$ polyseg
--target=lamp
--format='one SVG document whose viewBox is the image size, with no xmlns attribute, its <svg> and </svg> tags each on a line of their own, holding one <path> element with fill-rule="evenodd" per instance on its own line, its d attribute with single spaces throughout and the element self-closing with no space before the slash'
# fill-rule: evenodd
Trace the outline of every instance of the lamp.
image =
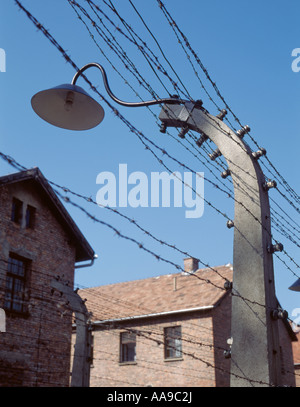
<svg viewBox="0 0 300 407">
<path fill-rule="evenodd" d="M 104 119 L 104 111 L 100 104 L 99 104 L 80 87 L 72 84 L 65 84 L 39 92 L 32 97 L 31 103 L 34 110 L 41 118 L 55 126 L 72 130 L 86 130 L 96 126 Z"/>
<path fill-rule="evenodd" d="M 106 90 L 110 97 L 117 103 L 124 106 L 131 107 L 147 106 L 164 103 L 175 104 L 185 103 L 176 96 L 168 98 L 142 102 L 135 102 L 133 103 L 121 101 L 112 93 L 108 84 L 106 73 L 103 67 L 97 63 L 89 63 L 77 71 L 71 83 L 61 85 L 39 92 L 31 98 L 31 103 L 32 107 L 36 114 L 49 123 L 55 126 L 71 130 L 88 130 L 100 124 L 104 117 L 104 111 L 100 104 L 96 101 L 82 88 L 76 85 L 77 80 L 84 71 L 91 67 L 96 67 L 101 71 Z"/>
</svg>

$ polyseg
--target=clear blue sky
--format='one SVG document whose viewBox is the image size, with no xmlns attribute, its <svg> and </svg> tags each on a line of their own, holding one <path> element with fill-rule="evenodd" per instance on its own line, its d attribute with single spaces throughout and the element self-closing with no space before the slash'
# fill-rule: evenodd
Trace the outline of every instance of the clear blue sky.
<svg viewBox="0 0 300 407">
<path fill-rule="evenodd" d="M 292 49 L 300 47 L 299 18 L 300 6 L 298 1 L 237 1 L 164 0 L 165 5 L 189 41 L 230 106 L 242 123 L 251 126 L 251 134 L 260 146 L 266 148 L 270 160 L 293 188 L 299 192 L 300 102 L 300 74 L 292 71 Z M 46 178 L 84 195 L 95 198 L 99 188 L 96 184 L 96 176 L 103 171 L 112 171 L 117 177 L 119 164 L 127 164 L 129 173 L 140 171 L 150 177 L 151 172 L 165 170 L 154 157 L 115 115 L 105 106 L 105 120 L 95 129 L 85 132 L 74 132 L 56 128 L 39 119 L 31 109 L 30 98 L 38 91 L 63 83 L 70 83 L 75 72 L 56 49 L 11 0 L 0 5 L 0 48 L 6 52 L 6 72 L 0 72 L 0 130 L 1 151 L 11 156 L 28 168 L 38 166 Z M 161 239 L 199 258 L 213 267 L 232 262 L 233 231 L 226 228 L 226 219 L 205 204 L 203 217 L 196 219 L 185 219 L 185 208 L 121 208 L 122 212 Z M 154 258 L 131 243 L 118 237 L 107 228 L 91 221 L 79 210 L 71 206 L 66 206 L 99 257 L 94 267 L 76 270 L 76 283 L 85 286 L 94 286 L 176 272 L 175 268 Z M 22 4 L 44 25 L 79 67 L 96 60 L 106 68 L 111 88 L 121 100 L 140 101 L 104 57 L 66 0 L 21 0 Z M 155 0 L 135 0 L 134 3 L 154 34 L 172 65 L 193 98 L 202 99 L 207 110 L 213 114 L 218 114 L 217 108 L 208 99 L 178 42 Z M 169 136 L 160 133 L 155 117 L 146 108 L 132 109 L 116 105 L 117 109 L 140 131 L 175 157 L 197 171 L 204 172 L 206 179 L 216 181 L 205 166 Z M 158 254 L 178 264 L 183 265 L 183 255 L 150 240 L 132 225 L 106 210 L 80 200 L 75 200 L 98 218 L 110 223 L 126 235 L 133 237 Z M 293 293 L 287 289 L 297 278 L 275 257 L 275 271 L 277 294 L 282 306 L 291 313 L 293 309 L 300 308 L 300 293 Z M 114 28 L 104 21 L 142 75 L 160 97 L 169 96 L 139 52 Z M 127 0 L 115 2 L 121 15 L 136 31 L 153 51 L 170 76 L 177 80 Z M 95 38 L 110 62 L 145 100 L 153 98 L 136 81 L 112 51 L 94 31 Z M 205 199 L 233 218 L 233 202 L 205 180 Z M 269 194 L 291 218 L 299 224 L 299 213 L 275 190 Z M 300 264 L 299 247 L 275 231 L 273 236 L 283 243 L 287 251 L 296 263 Z M 106 96 L 99 71 L 89 70 L 88 77 L 101 93 Z M 225 107 L 205 78 L 199 66 L 195 63 L 196 70 L 218 106 Z M 156 151 L 158 156 L 174 171 L 183 172 L 182 168 Z M 125 29 L 103 2 L 95 0 L 120 28 Z M 284 255 L 279 255 L 299 277 L 300 269 Z M 1 175 L 15 171 L 1 160 L 0 165 Z M 161 76 L 169 93 L 175 93 L 166 77 Z M 91 93 L 82 78 L 78 83 Z M 157 117 L 160 110 L 158 106 L 151 109 Z M 92 14 L 85 1 L 78 2 Z M 246 141 L 255 149 L 250 139 L 246 137 Z M 213 172 L 219 177 L 219 170 Z M 285 217 L 284 213 L 275 207 Z"/>
</svg>

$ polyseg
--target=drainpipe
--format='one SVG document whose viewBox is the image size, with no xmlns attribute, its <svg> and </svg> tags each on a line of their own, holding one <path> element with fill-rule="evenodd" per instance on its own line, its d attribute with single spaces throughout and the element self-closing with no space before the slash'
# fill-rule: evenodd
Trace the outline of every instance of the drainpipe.
<svg viewBox="0 0 300 407">
<path fill-rule="evenodd" d="M 96 255 L 95 253 L 90 263 L 81 265 L 75 265 L 74 268 L 76 269 L 80 268 L 89 267 L 93 266 L 94 262 L 98 257 L 97 253 Z"/>
</svg>

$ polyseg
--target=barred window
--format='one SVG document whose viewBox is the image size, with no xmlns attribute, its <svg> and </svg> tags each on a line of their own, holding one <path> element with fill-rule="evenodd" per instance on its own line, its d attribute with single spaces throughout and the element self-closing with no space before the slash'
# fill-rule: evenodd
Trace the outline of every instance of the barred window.
<svg viewBox="0 0 300 407">
<path fill-rule="evenodd" d="M 136 334 L 131 332 L 122 332 L 120 335 L 120 362 L 135 362 L 136 360 Z"/>
<path fill-rule="evenodd" d="M 164 328 L 164 355 L 165 359 L 181 358 L 182 356 L 182 343 L 181 330 L 181 326 L 177 326 L 173 327 L 170 327 Z"/>
<path fill-rule="evenodd" d="M 8 267 L 7 271 L 5 292 L 4 307 L 7 311 L 11 311 L 23 313 L 27 312 L 27 305 L 25 301 L 25 291 L 26 283 L 28 268 L 28 260 L 19 257 L 11 254 L 8 261 Z"/>
</svg>

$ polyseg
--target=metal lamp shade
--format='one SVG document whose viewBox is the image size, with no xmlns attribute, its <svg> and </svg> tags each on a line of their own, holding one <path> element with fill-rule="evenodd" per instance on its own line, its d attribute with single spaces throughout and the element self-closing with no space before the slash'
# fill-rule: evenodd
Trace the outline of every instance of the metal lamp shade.
<svg viewBox="0 0 300 407">
<path fill-rule="evenodd" d="M 293 291 L 298 291 L 299 293 L 300 289 L 300 278 L 293 284 L 291 284 L 293 285 L 288 288 Z"/>
<path fill-rule="evenodd" d="M 42 91 L 33 96 L 31 100 L 32 107 L 36 114 L 49 123 L 58 127 L 73 130 L 87 130 L 97 126 L 104 119 L 104 111 L 100 104 L 93 99 L 84 89 L 76 85 L 68 84 L 64 84 L 47 90 Z"/>
</svg>

